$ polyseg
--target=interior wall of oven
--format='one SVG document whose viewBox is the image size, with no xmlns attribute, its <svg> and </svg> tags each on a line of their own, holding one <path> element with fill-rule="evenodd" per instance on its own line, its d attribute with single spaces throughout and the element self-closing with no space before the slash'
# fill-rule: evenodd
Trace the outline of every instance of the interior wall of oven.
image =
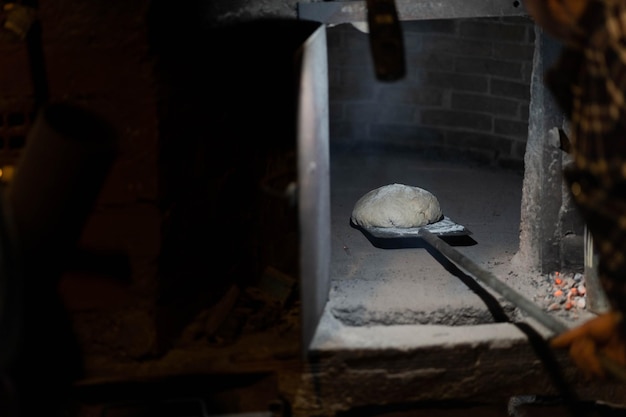
<svg viewBox="0 0 626 417">
<path fill-rule="evenodd" d="M 400 81 L 382 82 L 375 80 L 368 35 L 357 29 L 358 25 L 344 24 L 328 28 L 331 146 L 337 150 L 350 150 L 377 147 L 393 147 L 430 154 L 434 157 L 468 159 L 503 168 L 522 170 L 528 132 L 530 92 L 534 51 L 534 23 L 527 17 L 422 20 L 401 22 L 407 63 L 407 76 Z"/>
<path fill-rule="evenodd" d="M 551 141 L 547 131 L 564 123 L 543 85 L 542 75 L 560 47 L 539 33 L 528 16 L 402 22 L 408 67 L 407 78 L 391 84 L 375 80 L 367 34 L 350 24 L 336 26 L 328 29 L 332 224 L 332 250 L 330 308 L 336 318 L 348 325 L 433 323 L 459 325 L 487 323 L 497 320 L 481 295 L 471 291 L 471 280 L 457 279 L 462 275 L 448 262 L 420 247 L 382 248 L 348 225 L 353 204 L 368 190 L 398 181 L 428 189 L 438 195 L 444 212 L 471 230 L 473 243 L 466 242 L 456 248 L 487 269 L 501 275 L 511 285 L 532 298 L 536 296 L 536 286 L 550 270 L 582 269 L 582 248 L 579 244 L 579 225 L 562 188 L 560 170 L 566 155 Z"/>
</svg>

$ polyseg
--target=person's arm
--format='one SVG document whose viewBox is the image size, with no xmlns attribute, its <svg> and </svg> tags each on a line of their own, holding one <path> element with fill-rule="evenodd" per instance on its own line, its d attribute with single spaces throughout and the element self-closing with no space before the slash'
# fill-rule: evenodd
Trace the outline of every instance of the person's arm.
<svg viewBox="0 0 626 417">
<path fill-rule="evenodd" d="M 569 348 L 570 357 L 587 378 L 596 377 L 605 378 L 606 371 L 599 358 L 599 352 L 619 365 L 626 366 L 626 344 L 622 335 L 622 313 L 612 311 L 601 315 L 573 329 L 559 335 L 552 339 L 550 343 L 553 348 Z"/>
</svg>

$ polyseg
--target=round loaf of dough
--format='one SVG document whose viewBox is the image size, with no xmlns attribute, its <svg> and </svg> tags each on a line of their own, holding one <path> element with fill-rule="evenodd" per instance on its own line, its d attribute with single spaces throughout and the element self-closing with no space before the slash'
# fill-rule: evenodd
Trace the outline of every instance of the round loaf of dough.
<svg viewBox="0 0 626 417">
<path fill-rule="evenodd" d="M 396 183 L 377 188 L 365 194 L 356 203 L 351 216 L 352 222 L 363 227 L 400 228 L 411 228 L 423 226 L 437 221 L 442 218 L 442 211 L 438 199 L 430 192 L 421 188 Z"/>
</svg>

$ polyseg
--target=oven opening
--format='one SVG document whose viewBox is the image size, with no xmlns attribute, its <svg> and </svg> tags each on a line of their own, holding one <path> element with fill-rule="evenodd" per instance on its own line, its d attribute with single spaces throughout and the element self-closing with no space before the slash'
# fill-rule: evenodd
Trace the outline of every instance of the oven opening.
<svg viewBox="0 0 626 417">
<path fill-rule="evenodd" d="M 509 270 L 512 258 L 518 251 L 524 155 L 527 132 L 534 37 L 533 25 L 529 18 L 457 19 L 402 22 L 408 74 L 401 80 L 393 82 L 378 81 L 374 72 L 367 34 L 350 23 L 328 28 L 331 188 L 331 226 L 332 242 L 329 308 L 335 318 L 349 326 L 428 324 L 460 326 L 498 321 L 472 279 L 419 239 L 382 239 L 370 238 L 351 226 L 349 220 L 356 201 L 369 190 L 396 183 L 419 187 L 432 192 L 439 200 L 444 216 L 465 227 L 469 234 L 445 238 L 449 243 L 479 264 L 507 278 L 512 285 L 522 288 L 532 284 L 530 277 Z M 509 35 L 496 42 L 491 31 Z M 504 305 L 505 312 L 513 313 L 513 305 Z"/>
<path fill-rule="evenodd" d="M 453 248 L 537 306 L 542 313 L 570 327 L 593 316 L 584 293 L 573 296 L 570 288 L 585 289 L 584 227 L 562 181 L 562 168 L 570 161 L 559 140 L 569 127 L 543 84 L 543 75 L 560 52 L 560 46 L 541 32 L 525 13 L 475 13 L 461 17 L 454 13 L 437 19 L 402 20 L 408 77 L 396 82 L 377 81 L 368 47 L 368 35 L 358 20 L 364 16 L 335 1 L 301 8 L 308 13 L 320 7 L 329 21 L 324 30 L 327 65 L 320 65 L 329 88 L 316 91 L 321 100 L 309 98 L 309 88 L 301 93 L 300 130 L 305 146 L 300 148 L 299 183 L 324 165 L 324 149 L 311 147 L 311 128 L 320 115 L 328 115 L 328 137 L 318 128 L 319 142 L 328 142 L 328 178 L 319 174 L 317 186 L 328 181 L 328 217 L 300 216 L 303 243 L 300 256 L 307 262 L 317 258 L 317 268 L 301 268 L 304 347 L 311 374 L 310 389 L 316 392 L 305 400 L 321 402 L 320 408 L 349 407 L 371 403 L 371 395 L 388 405 L 428 399 L 469 398 L 473 401 L 511 400 L 530 393 L 558 391 L 535 348 L 554 333 L 524 311 L 421 239 L 380 239 L 352 226 L 349 218 L 358 199 L 378 187 L 398 183 L 427 189 L 439 199 L 444 215 L 471 232 L 463 236 L 441 237 Z M 324 97 L 328 91 L 328 107 L 315 107 Z M 316 81 L 304 63 L 304 74 Z"/>
<path fill-rule="evenodd" d="M 430 325 L 465 326 L 520 319 L 516 305 L 478 284 L 475 279 L 420 239 L 378 239 L 351 226 L 350 217 L 356 201 L 368 191 L 395 182 L 427 189 L 439 199 L 444 215 L 467 229 L 467 235 L 444 237 L 447 243 L 547 311 L 568 321 L 587 316 L 585 293 L 561 301 L 555 279 L 567 280 L 567 287 L 584 287 L 580 228 L 574 213 L 561 213 L 552 236 L 554 250 L 541 253 L 533 231 L 547 220 L 530 212 L 554 209 L 567 212 L 565 192 L 545 194 L 544 201 L 529 201 L 534 188 L 544 186 L 534 172 L 524 172 L 525 166 L 534 167 L 528 152 L 549 152 L 540 160 L 560 166 L 568 156 L 553 143 L 538 145 L 528 138 L 544 106 L 531 98 L 532 87 L 535 70 L 535 25 L 528 16 L 402 21 L 408 74 L 400 81 L 388 82 L 375 79 L 367 31 L 362 24 L 340 24 L 327 28 L 329 95 L 331 218 L 332 243 L 328 310 L 334 319 L 348 326 Z M 559 172 L 550 167 L 554 183 L 560 183 Z"/>
</svg>

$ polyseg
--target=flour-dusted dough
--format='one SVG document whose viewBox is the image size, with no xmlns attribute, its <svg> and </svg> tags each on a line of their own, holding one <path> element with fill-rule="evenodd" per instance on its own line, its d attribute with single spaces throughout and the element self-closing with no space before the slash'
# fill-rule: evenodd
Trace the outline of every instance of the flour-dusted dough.
<svg viewBox="0 0 626 417">
<path fill-rule="evenodd" d="M 363 227 L 402 228 L 410 228 L 423 226 L 437 221 L 442 218 L 442 211 L 438 199 L 430 192 L 421 188 L 396 183 L 377 188 L 365 194 L 356 203 L 351 216 L 353 223 Z"/>
</svg>

